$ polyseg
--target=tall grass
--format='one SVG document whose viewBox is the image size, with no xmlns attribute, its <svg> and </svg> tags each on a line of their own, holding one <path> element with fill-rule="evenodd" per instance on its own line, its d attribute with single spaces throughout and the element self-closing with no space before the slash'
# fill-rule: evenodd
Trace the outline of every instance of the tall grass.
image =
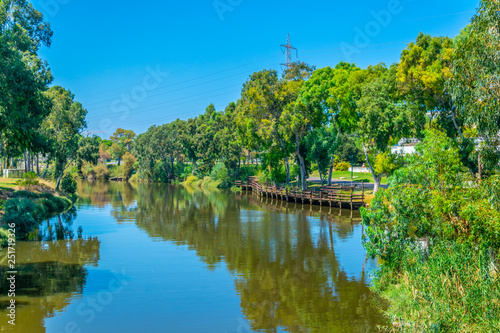
<svg viewBox="0 0 500 333">
<path fill-rule="evenodd" d="M 398 330 L 410 332 L 500 332 L 500 277 L 497 264 L 492 257 L 489 249 L 480 249 L 470 245 L 451 242 L 442 242 L 433 246 L 432 251 L 428 256 L 424 251 L 417 249 L 407 251 L 407 256 L 401 261 L 404 268 L 398 276 L 393 276 L 390 271 L 380 271 L 375 287 L 384 289 L 382 295 L 390 302 L 391 306 L 387 312 Z M 385 288 L 389 283 L 391 287 Z"/>
</svg>

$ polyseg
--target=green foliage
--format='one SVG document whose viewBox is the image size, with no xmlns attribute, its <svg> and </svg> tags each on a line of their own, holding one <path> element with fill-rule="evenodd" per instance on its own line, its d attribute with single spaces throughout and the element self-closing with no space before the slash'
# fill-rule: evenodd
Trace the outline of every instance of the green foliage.
<svg viewBox="0 0 500 333">
<path fill-rule="evenodd" d="M 38 185 L 39 183 L 38 177 L 36 173 L 30 171 L 24 174 L 23 179 L 20 180 L 16 182 L 17 185 L 22 187 L 26 187 L 30 188 L 32 186 Z"/>
<path fill-rule="evenodd" d="M 256 165 L 243 165 L 240 167 L 238 180 L 242 180 L 245 181 L 251 176 L 256 176 L 258 172 L 259 167 Z"/>
<path fill-rule="evenodd" d="M 64 175 L 61 181 L 61 188 L 65 193 L 72 194 L 76 193 L 77 188 L 77 184 L 73 177 L 69 175 Z"/>
<path fill-rule="evenodd" d="M 5 215 L 3 219 L 3 223 L 7 225 L 13 223 L 15 224 L 16 236 L 21 235 L 27 235 L 31 230 L 37 226 L 39 222 L 37 220 L 38 215 L 43 216 L 44 211 L 41 206 L 36 205 L 33 201 L 26 198 L 19 197 L 8 200 L 5 205 Z"/>
<path fill-rule="evenodd" d="M 498 286 L 500 282 L 500 275 L 497 269 L 492 268 L 491 263 L 492 258 L 488 249 L 482 248 L 478 249 L 472 245 L 450 242 L 440 242 L 434 244 L 429 254 L 423 254 L 421 250 L 408 248 L 403 259 L 404 273 L 396 278 L 393 284 L 382 293 L 384 297 L 390 301 L 389 315 L 396 326 L 401 326 L 405 331 L 420 332 L 497 332 L 500 328 L 500 290 Z M 378 281 L 379 288 L 382 282 Z"/>
<path fill-rule="evenodd" d="M 395 170 L 402 166 L 402 158 L 389 152 L 385 152 L 376 156 L 373 167 L 376 173 L 382 175 L 389 176 L 393 174 Z"/>
<path fill-rule="evenodd" d="M 113 158 L 118 160 L 118 165 L 120 165 L 122 157 L 127 152 L 125 147 L 120 145 L 116 143 L 112 143 L 114 144 L 109 148 L 109 151 L 111 155 Z"/>
<path fill-rule="evenodd" d="M 447 37 L 432 37 L 426 34 L 420 33 L 415 42 L 410 43 L 402 53 L 400 62 L 397 67 L 397 80 L 402 92 L 406 95 L 408 101 L 413 103 L 420 108 L 420 117 L 424 117 L 426 112 L 432 112 L 441 111 L 446 112 L 451 110 L 451 98 L 444 88 L 446 82 L 451 76 L 451 72 L 450 68 L 452 59 L 453 49 L 453 41 Z M 425 125 L 425 123 L 419 123 L 418 125 Z"/>
<path fill-rule="evenodd" d="M 48 101 L 43 94 L 52 79 L 47 63 L 38 58 L 37 54 L 41 45 L 50 46 L 52 35 L 49 24 L 45 22 L 41 13 L 34 8 L 32 4 L 25 0 L 1 1 L 0 4 L 0 65 L 2 77 L 0 81 L 0 134 L 2 142 L 2 151 L 10 156 L 17 156 L 29 149 L 40 152 L 46 150 L 46 142 L 37 130 L 45 117 L 49 114 L 50 107 Z"/>
<path fill-rule="evenodd" d="M 382 266 L 375 283 L 393 303 L 391 313 L 400 318 L 403 325 L 410 325 L 420 331 L 434 327 L 444 330 L 461 330 L 474 331 L 471 327 L 485 328 L 498 322 L 490 316 L 500 311 L 499 302 L 485 303 L 486 291 L 497 292 L 494 288 L 497 278 L 490 280 L 497 272 L 491 270 L 490 261 L 484 255 L 488 250 L 496 256 L 500 250 L 500 214 L 498 203 L 500 192 L 498 176 L 479 184 L 474 181 L 461 163 L 458 149 L 450 138 L 435 129 L 427 132 L 424 141 L 416 147 L 418 153 L 407 158 L 405 166 L 395 171 L 389 189 L 378 192 L 369 209 L 362 210 L 363 223 L 366 227 L 365 246 L 370 256 L 380 258 Z M 389 286 L 399 284 L 399 290 Z M 485 291 L 479 293 L 483 286 Z"/>
<path fill-rule="evenodd" d="M 224 164 L 220 163 L 213 168 L 213 169 L 210 175 L 211 179 L 220 183 L 218 187 L 221 188 L 231 188 L 234 184 L 233 180 L 232 179 L 229 174 L 228 170 Z"/>
<path fill-rule="evenodd" d="M 95 168 L 94 165 L 90 164 L 84 164 L 82 168 L 81 169 L 82 175 L 87 178 L 95 178 L 96 176 Z"/>
<path fill-rule="evenodd" d="M 108 172 L 107 174 L 109 178 L 120 177 L 122 177 L 123 174 L 121 166 L 115 165 L 106 165 L 105 167 L 107 168 Z M 104 169 L 102 172 L 105 173 Z"/>
<path fill-rule="evenodd" d="M 50 159 L 55 160 L 55 176 L 57 180 L 56 188 L 59 189 L 61 179 L 65 170 L 73 160 L 78 158 L 78 154 L 83 137 L 79 134 L 86 126 L 86 122 L 85 117 L 88 111 L 83 108 L 82 104 L 74 100 L 74 96 L 70 91 L 58 86 L 53 86 L 44 95 L 52 101 L 52 107 L 51 112 L 48 117 L 44 119 L 42 126 L 42 131 L 51 146 Z"/>
<path fill-rule="evenodd" d="M 3 228 L 0 227 L 0 250 L 2 247 L 6 247 L 8 244 L 9 234 L 7 230 Z"/>
<path fill-rule="evenodd" d="M 497 0 L 482 0 L 477 13 L 472 19 L 471 23 L 456 41 L 456 48 L 453 59 L 452 72 L 453 76 L 449 83 L 449 89 L 460 115 L 469 127 L 475 127 L 480 135 L 491 138 L 496 138 L 500 127 L 500 98 L 500 87 L 498 83 L 498 78 L 500 71 L 498 64 L 498 55 L 500 48 L 499 18 L 498 14 L 499 6 Z"/>
<path fill-rule="evenodd" d="M 199 180 L 199 178 L 193 175 L 189 175 L 183 183 L 186 186 L 191 186 Z"/>
<path fill-rule="evenodd" d="M 60 213 L 71 207 L 72 202 L 65 198 L 55 196 L 49 193 L 38 194 L 33 192 L 23 191 L 17 191 L 12 194 L 12 198 L 5 202 L 5 214 L 2 220 L 3 225 L 15 223 L 16 235 L 19 239 L 26 239 L 29 233 L 39 225 L 43 220 L 49 218 L 52 214 Z"/>
<path fill-rule="evenodd" d="M 349 162 L 343 161 L 338 161 L 334 163 L 334 170 L 337 171 L 348 171 L 351 166 Z"/>
<path fill-rule="evenodd" d="M 136 134 L 131 130 L 125 130 L 121 128 L 118 128 L 113 134 L 110 138 L 110 142 L 111 141 L 120 146 L 124 147 L 128 150 L 130 150 L 132 145 L 133 139 L 135 138 Z"/>
<path fill-rule="evenodd" d="M 125 179 L 129 179 L 131 177 L 132 173 L 134 170 L 134 164 L 136 161 L 136 159 L 131 153 L 127 152 L 123 157 L 122 174 Z"/>
<path fill-rule="evenodd" d="M 107 179 L 109 174 L 109 172 L 108 168 L 104 165 L 100 164 L 100 165 L 95 166 L 93 170 L 97 179 Z"/>
</svg>

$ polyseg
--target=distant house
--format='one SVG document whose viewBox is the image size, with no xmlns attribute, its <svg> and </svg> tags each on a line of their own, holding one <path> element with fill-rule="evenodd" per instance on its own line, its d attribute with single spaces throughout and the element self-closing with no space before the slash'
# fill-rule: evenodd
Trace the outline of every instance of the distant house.
<svg viewBox="0 0 500 333">
<path fill-rule="evenodd" d="M 415 147 L 420 141 L 419 139 L 411 138 L 404 138 L 399 141 L 397 145 L 391 147 L 391 152 L 394 154 L 399 154 L 404 155 L 411 154 L 415 153 Z"/>
</svg>

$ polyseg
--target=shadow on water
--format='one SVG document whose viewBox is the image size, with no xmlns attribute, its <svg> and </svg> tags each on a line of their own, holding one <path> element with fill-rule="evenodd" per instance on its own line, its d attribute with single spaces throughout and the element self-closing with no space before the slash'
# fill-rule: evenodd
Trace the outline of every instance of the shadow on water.
<svg viewBox="0 0 500 333">
<path fill-rule="evenodd" d="M 259 331 L 264 332 L 364 332 L 375 331 L 377 326 L 387 324 L 380 310 L 386 305 L 368 287 L 370 282 L 365 254 L 361 247 L 361 229 L 359 212 L 306 206 L 261 199 L 250 194 L 236 194 L 224 191 L 209 192 L 192 190 L 172 185 L 89 182 L 79 184 L 80 206 L 112 207 L 112 214 L 118 222 L 132 221 L 154 239 L 187 246 L 196 252 L 210 270 L 224 264 L 233 275 L 235 287 L 240 299 L 241 310 L 250 325 L 240 327 L 241 332 Z"/>
<path fill-rule="evenodd" d="M 67 307 L 73 298 L 81 295 L 86 282 L 87 270 L 85 266 L 97 266 L 99 259 L 100 243 L 96 237 L 82 238 L 80 233 L 78 239 L 74 239 L 72 224 L 76 216 L 76 208 L 42 223 L 39 231 L 32 234 L 32 238 L 38 241 L 18 242 L 15 247 L 16 275 L 15 291 L 16 309 L 16 326 L 7 325 L 7 313 L 6 309 L 11 299 L 9 296 L 10 284 L 7 280 L 8 270 L 8 253 L 6 249 L 0 251 L 0 314 L 2 318 L 1 332 L 45 332 L 44 323 L 45 319 L 52 317 Z"/>
</svg>

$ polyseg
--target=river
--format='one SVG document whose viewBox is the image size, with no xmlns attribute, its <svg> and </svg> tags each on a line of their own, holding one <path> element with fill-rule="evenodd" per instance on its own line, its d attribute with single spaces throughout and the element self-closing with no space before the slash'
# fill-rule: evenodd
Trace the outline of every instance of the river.
<svg viewBox="0 0 500 333">
<path fill-rule="evenodd" d="M 370 276 L 377 264 L 368 259 L 362 245 L 362 228 L 358 212 L 289 204 L 259 198 L 245 193 L 195 191 L 173 185 L 96 182 L 79 182 L 78 187 L 79 198 L 74 209 L 43 223 L 35 241 L 16 243 L 16 326 L 8 324 L 7 251 L 0 251 L 1 295 L 0 302 L 1 332 L 58 333 L 99 332 L 215 332 L 373 332 L 378 325 L 388 324 L 381 313 L 385 303 L 369 289 Z"/>
</svg>

